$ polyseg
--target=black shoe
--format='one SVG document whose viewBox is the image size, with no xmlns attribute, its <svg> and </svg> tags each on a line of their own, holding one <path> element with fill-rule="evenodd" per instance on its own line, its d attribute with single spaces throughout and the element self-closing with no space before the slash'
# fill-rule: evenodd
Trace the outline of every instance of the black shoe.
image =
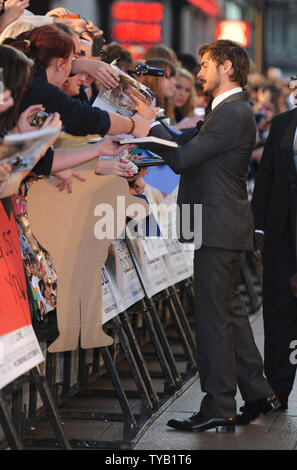
<svg viewBox="0 0 297 470">
<path fill-rule="evenodd" d="M 167 425 L 177 430 L 186 431 L 201 432 L 209 429 L 216 428 L 216 432 L 235 432 L 235 427 L 236 417 L 230 418 L 214 418 L 208 417 L 199 412 L 187 419 L 173 419 L 168 422 Z"/>
<path fill-rule="evenodd" d="M 269 397 L 265 397 L 255 402 L 246 402 L 245 405 L 240 408 L 240 411 L 242 411 L 242 414 L 237 416 L 236 424 L 244 425 L 251 423 L 261 416 L 261 415 L 265 415 L 270 412 L 279 409 L 282 405 L 278 399 L 274 394 L 273 396 Z"/>
</svg>

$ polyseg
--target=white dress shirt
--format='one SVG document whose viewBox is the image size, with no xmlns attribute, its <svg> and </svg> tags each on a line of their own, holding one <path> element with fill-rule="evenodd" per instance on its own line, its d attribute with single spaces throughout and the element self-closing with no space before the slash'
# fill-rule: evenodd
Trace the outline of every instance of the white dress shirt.
<svg viewBox="0 0 297 470">
<path fill-rule="evenodd" d="M 232 95 L 243 91 L 244 90 L 240 87 L 237 87 L 227 91 L 220 94 L 214 98 L 211 106 L 212 110 L 219 104 L 228 97 Z"/>
</svg>

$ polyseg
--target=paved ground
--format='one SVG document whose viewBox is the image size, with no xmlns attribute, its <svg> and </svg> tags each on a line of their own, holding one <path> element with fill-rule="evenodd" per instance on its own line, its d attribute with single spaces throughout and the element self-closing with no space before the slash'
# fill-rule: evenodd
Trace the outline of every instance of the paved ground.
<svg viewBox="0 0 297 470">
<path fill-rule="evenodd" d="M 164 411 L 161 415 L 151 426 L 134 448 L 136 450 L 259 450 L 297 450 L 297 382 L 291 396 L 288 410 L 273 413 L 256 421 L 250 425 L 236 428 L 235 434 L 227 434 L 217 433 L 212 430 L 202 433 L 188 433 L 176 431 L 166 426 L 168 419 L 189 416 L 199 408 L 199 404 L 203 395 L 200 389 L 199 379 L 180 397 Z M 261 352 L 263 351 L 263 327 L 261 314 L 256 314 L 251 320 L 256 342 Z M 238 408 L 243 403 L 239 395 L 238 400 Z"/>
</svg>

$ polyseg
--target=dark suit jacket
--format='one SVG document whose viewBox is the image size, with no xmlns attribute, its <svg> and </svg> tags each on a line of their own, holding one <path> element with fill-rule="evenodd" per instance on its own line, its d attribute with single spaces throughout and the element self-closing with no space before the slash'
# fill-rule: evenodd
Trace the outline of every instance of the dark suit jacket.
<svg viewBox="0 0 297 470">
<path fill-rule="evenodd" d="M 202 245 L 237 250 L 253 250 L 253 223 L 251 210 L 247 197 L 246 184 L 251 153 L 255 144 L 256 128 L 254 114 L 248 101 L 248 95 L 244 91 L 230 96 L 222 102 L 212 111 L 206 117 L 201 127 L 194 132 L 187 132 L 188 142 L 181 142 L 181 137 L 176 138 L 182 145 L 177 149 L 170 149 L 160 153 L 174 172 L 181 174 L 178 197 L 178 205 L 189 204 L 192 211 L 194 204 L 202 204 Z M 150 134 L 161 138 L 174 139 L 172 135 L 166 132 L 163 126 L 156 126 L 151 129 Z"/>
<path fill-rule="evenodd" d="M 257 228 L 265 231 L 265 254 L 272 256 L 276 253 L 282 236 L 287 226 L 288 216 L 292 222 L 291 226 L 295 237 L 296 192 L 296 178 L 293 157 L 293 144 L 295 132 L 297 125 L 297 110 L 295 109 L 277 115 L 272 121 L 271 127 L 268 138 L 265 145 L 258 171 L 252 201 L 252 205 L 256 230 Z"/>
</svg>

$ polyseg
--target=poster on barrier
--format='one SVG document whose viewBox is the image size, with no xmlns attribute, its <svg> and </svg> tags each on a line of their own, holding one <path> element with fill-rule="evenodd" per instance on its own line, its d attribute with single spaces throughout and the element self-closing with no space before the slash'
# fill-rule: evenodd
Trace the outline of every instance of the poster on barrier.
<svg viewBox="0 0 297 470">
<path fill-rule="evenodd" d="M 137 233 L 139 241 L 142 244 L 148 258 L 148 259 L 153 260 L 157 257 L 167 254 L 167 248 L 164 242 L 160 228 L 158 212 L 156 208 L 156 204 L 149 200 L 146 194 L 142 195 L 136 195 L 143 199 L 149 204 L 150 212 L 148 216 L 138 221 L 137 226 Z M 136 228 L 136 225 L 134 223 L 133 232 Z"/>
<path fill-rule="evenodd" d="M 31 229 L 38 241 L 51 255 L 58 281 L 57 286 L 57 324 L 59 336 L 48 348 L 48 352 L 59 352 L 76 350 L 79 344 L 84 349 L 110 346 L 114 339 L 102 330 L 102 288 L 102 270 L 111 242 L 117 239 L 123 228 L 127 217 L 145 217 L 148 213 L 146 205 L 139 201 L 142 210 L 135 214 L 135 200 L 129 191 L 129 187 L 124 179 L 110 175 L 96 175 L 94 171 L 95 162 L 91 161 L 79 166 L 77 171 L 88 181 L 83 184 L 79 181 L 73 181 L 72 193 L 57 191 L 56 184 L 51 178 L 37 182 L 30 188 L 27 205 Z M 57 237 L 57 226 L 63 228 Z M 40 221 L 40 214 L 44 215 Z"/>
<path fill-rule="evenodd" d="M 141 238 L 134 235 L 137 233 L 137 223 L 134 221 L 130 221 L 126 228 L 127 239 L 133 255 L 136 266 L 147 296 L 150 298 L 170 286 L 170 281 L 168 278 L 168 272 L 163 257 L 161 256 L 153 258 L 149 258 L 145 249 L 144 248 Z"/>
<path fill-rule="evenodd" d="M 0 199 L 0 290 L 1 294 L 0 305 L 0 390 L 14 380 L 28 371 L 44 360 L 44 358 L 32 326 L 30 311 L 27 293 L 27 288 L 16 225 L 12 208 L 12 198 Z"/>
<path fill-rule="evenodd" d="M 113 318 L 121 312 L 117 304 L 114 296 L 110 278 L 107 270 L 105 264 L 102 267 L 102 319 L 101 324 L 104 324 Z"/>
<path fill-rule="evenodd" d="M 175 217 L 172 213 L 172 206 L 170 206 L 170 215 L 164 216 L 166 209 L 166 205 L 163 205 L 162 212 L 163 217 L 161 217 L 162 223 L 160 224 L 166 235 L 164 241 L 168 249 L 168 253 L 164 255 L 164 259 L 169 272 L 172 284 L 175 284 L 184 280 L 192 276 L 193 272 L 193 258 L 190 256 L 193 254 L 192 245 L 188 244 L 185 248 L 183 243 L 180 243 L 176 236 L 175 229 Z"/>
<path fill-rule="evenodd" d="M 168 253 L 164 256 L 164 260 L 167 267 L 170 279 L 172 285 L 182 281 L 192 276 L 193 272 L 193 267 L 188 261 L 186 253 L 183 249 L 182 244 L 178 240 L 174 240 L 164 239 L 168 249 Z"/>
<path fill-rule="evenodd" d="M 168 254 L 163 255 L 170 274 L 173 284 L 181 281 L 193 275 L 193 266 L 194 244 L 187 243 L 187 244 L 179 242 L 176 231 L 176 219 L 178 207 L 177 206 L 177 188 L 165 198 L 163 198 L 161 203 L 157 205 L 157 211 L 159 219 L 158 218 L 163 237 L 168 249 Z"/>
<path fill-rule="evenodd" d="M 168 250 L 161 233 L 160 228 L 155 215 L 152 210 L 149 216 L 142 220 L 138 222 L 137 226 L 137 230 L 139 237 L 139 242 L 142 243 L 144 249 L 147 255 L 148 259 L 152 260 L 160 256 L 167 254 Z M 155 228 L 157 228 L 158 232 L 157 234 Z"/>
<path fill-rule="evenodd" d="M 124 311 L 143 298 L 144 298 L 145 294 L 140 281 L 139 276 L 135 268 L 133 260 L 128 249 L 127 244 L 125 239 L 118 239 L 110 245 L 107 259 L 105 264 L 111 284 L 111 288 L 120 313 Z"/>
<path fill-rule="evenodd" d="M 45 323 L 49 317 L 49 312 L 55 315 L 56 303 L 57 302 L 56 295 L 57 277 L 49 254 L 40 246 L 31 231 L 27 213 L 24 205 L 24 211 L 18 214 L 18 208 L 19 204 L 15 203 L 14 207 L 16 216 L 16 222 L 18 231 L 22 257 L 24 266 L 29 283 L 31 296 L 34 301 L 34 305 L 31 309 L 32 320 L 38 340 L 52 340 L 51 335 L 45 333 Z M 41 331 L 42 337 L 39 336 L 39 331 Z"/>
</svg>

